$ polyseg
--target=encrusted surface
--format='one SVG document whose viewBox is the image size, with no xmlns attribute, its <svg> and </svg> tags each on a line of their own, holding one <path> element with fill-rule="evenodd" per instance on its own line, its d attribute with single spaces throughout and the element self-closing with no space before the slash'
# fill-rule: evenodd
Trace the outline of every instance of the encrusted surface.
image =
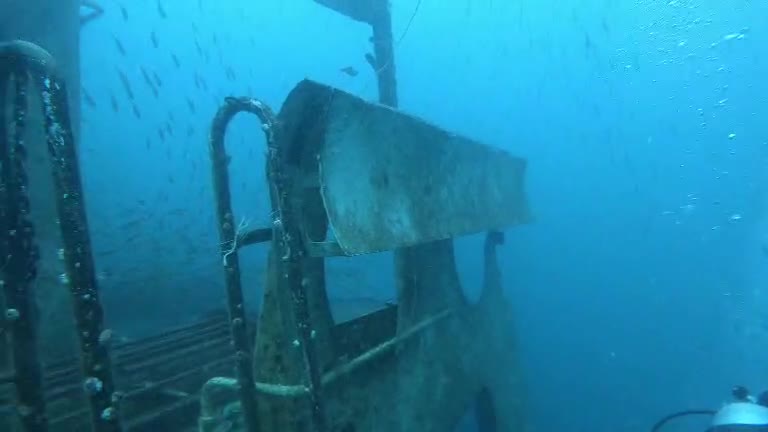
<svg viewBox="0 0 768 432">
<path fill-rule="evenodd" d="M 310 143 L 303 151 L 316 153 L 319 166 L 319 183 L 328 219 L 336 240 L 347 256 L 395 249 L 495 229 L 500 229 L 526 222 L 530 219 L 524 188 L 526 161 L 503 151 L 445 131 L 422 120 L 384 106 L 370 103 L 349 94 L 305 79 L 292 91 L 285 104 L 291 106 L 319 107 L 315 109 L 291 110 L 280 113 L 286 124 L 302 124 L 305 142 Z"/>
</svg>

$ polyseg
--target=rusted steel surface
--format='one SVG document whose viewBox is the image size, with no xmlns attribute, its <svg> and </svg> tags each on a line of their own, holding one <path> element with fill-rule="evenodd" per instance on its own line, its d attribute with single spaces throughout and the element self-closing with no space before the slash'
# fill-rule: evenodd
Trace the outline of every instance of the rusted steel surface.
<svg viewBox="0 0 768 432">
<path fill-rule="evenodd" d="M 455 429 L 469 409 L 478 404 L 482 411 L 493 413 L 483 417 L 487 427 L 498 432 L 525 432 L 525 390 L 518 358 L 513 312 L 503 293 L 495 249 L 504 238 L 497 233 L 487 235 L 485 251 L 485 278 L 483 292 L 477 304 L 470 304 L 462 297 L 449 297 L 438 302 L 428 302 L 425 297 L 434 293 L 405 292 L 401 304 L 332 327 L 334 360 L 324 366 L 322 393 L 324 397 L 328 429 L 334 431 L 397 432 L 443 432 Z M 270 382 L 257 382 L 260 399 L 268 402 L 269 412 L 262 411 L 261 420 L 279 424 L 283 432 L 312 432 L 305 380 L 296 372 L 295 349 L 288 338 L 271 341 L 275 346 L 269 356 L 259 356 L 260 368 L 280 367 L 287 371 L 279 377 L 272 375 Z M 202 394 L 199 432 L 210 432 L 226 427 L 233 431 L 242 431 L 242 420 L 238 418 L 236 380 L 218 377 L 208 382 Z M 444 268 L 451 265 L 453 257 L 434 248 L 440 267 L 431 267 L 430 276 L 446 288 L 437 294 L 443 294 L 458 287 L 457 277 L 443 272 Z M 261 312 L 279 316 L 277 307 Z"/>
<path fill-rule="evenodd" d="M 332 231 L 344 254 L 355 255 L 395 249 L 490 230 L 496 230 L 527 222 L 530 218 L 525 191 L 526 161 L 504 151 L 443 130 L 420 119 L 381 105 L 373 104 L 331 87 L 305 79 L 292 91 L 284 104 L 290 108 L 281 112 L 280 118 L 287 124 L 302 125 L 308 145 L 303 151 L 317 153 L 321 193 Z M 292 108 L 298 106 L 309 107 L 303 110 Z"/>
<path fill-rule="evenodd" d="M 290 432 L 346 431 L 393 432 L 442 432 L 454 428 L 477 399 L 494 414 L 495 429 L 501 432 L 520 432 L 524 428 L 523 390 L 511 311 L 502 293 L 494 249 L 504 237 L 493 230 L 529 220 L 523 182 L 525 162 L 506 153 L 440 130 L 418 119 L 311 81 L 304 81 L 288 96 L 274 125 L 275 141 L 269 141 L 269 176 L 278 235 L 270 251 L 254 359 L 260 429 Z M 401 247 L 396 261 L 398 305 L 338 325 L 329 317 L 322 255 L 312 255 L 312 246 L 332 244 L 334 239 L 345 253 L 351 255 Z M 490 229 L 486 249 L 486 283 L 481 301 L 473 306 L 465 300 L 454 264 L 452 237 Z M 237 380 L 216 377 L 206 383 L 202 392 L 199 431 L 244 430 L 237 395 Z M 330 226 L 333 239 L 325 237 Z"/>
<path fill-rule="evenodd" d="M 104 343 L 103 313 L 94 266 L 79 165 L 69 108 L 67 87 L 52 55 L 40 46 L 26 41 L 0 42 L 0 85 L 5 86 L 9 77 L 15 81 L 15 97 L 11 104 L 14 115 L 10 123 L 14 136 L 10 144 L 6 133 L 0 133 L 3 172 L 1 189 L 20 193 L 15 197 L 5 194 L 2 205 L 4 261 L 1 266 L 6 283 L 5 300 L 19 319 L 11 326 L 19 417 L 26 432 L 45 432 L 47 420 L 37 348 L 38 320 L 32 287 L 38 276 L 37 265 L 41 258 L 36 225 L 29 216 L 35 211 L 36 193 L 32 177 L 38 178 L 27 165 L 27 147 L 48 150 L 53 195 L 48 197 L 55 205 L 61 245 L 58 254 L 63 264 L 62 283 L 70 294 L 78 337 L 83 383 L 91 409 L 91 427 L 94 432 L 122 432 L 119 408 L 114 392 L 110 353 Z M 43 122 L 35 122 L 29 116 L 31 101 L 37 99 Z M 43 132 L 43 139 L 25 140 L 28 128 Z M 17 239 L 15 232 L 24 233 L 21 245 Z M 6 119 L 0 115 L 0 124 L 5 125 Z"/>
</svg>

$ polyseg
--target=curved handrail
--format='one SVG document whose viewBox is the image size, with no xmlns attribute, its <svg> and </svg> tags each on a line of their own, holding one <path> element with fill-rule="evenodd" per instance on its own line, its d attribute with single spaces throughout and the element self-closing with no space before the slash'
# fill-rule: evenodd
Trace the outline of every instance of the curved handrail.
<svg viewBox="0 0 768 432">
<path fill-rule="evenodd" d="M 255 99 L 241 98 L 227 98 L 214 117 L 209 138 L 209 146 L 213 167 L 213 180 L 222 258 L 225 274 L 225 283 L 231 332 L 236 355 L 237 378 L 239 383 L 239 392 L 246 428 L 251 432 L 257 432 L 259 428 L 257 407 L 255 393 L 255 381 L 252 366 L 252 348 L 248 336 L 238 254 L 238 250 L 242 237 L 233 215 L 229 185 L 228 158 L 224 144 L 227 127 L 236 114 L 244 111 L 257 115 L 265 126 L 265 131 L 269 131 L 274 123 L 274 115 L 268 107 Z M 271 137 L 268 133 L 267 137 L 268 143 Z"/>
<path fill-rule="evenodd" d="M 256 431 L 257 426 L 255 394 L 256 385 L 250 363 L 251 349 L 246 338 L 243 298 L 237 253 L 238 243 L 237 232 L 231 206 L 231 198 L 229 190 L 228 159 L 224 147 L 224 137 L 227 125 L 238 112 L 250 112 L 261 120 L 267 143 L 267 176 L 273 209 L 273 245 L 285 270 L 280 276 L 290 290 L 299 338 L 295 342 L 301 349 L 306 376 L 309 380 L 309 396 L 314 427 L 317 432 L 325 432 L 325 417 L 320 396 L 322 377 L 315 355 L 313 331 L 311 327 L 306 292 L 306 281 L 302 276 L 301 261 L 305 255 L 298 223 L 290 203 L 291 180 L 283 171 L 285 157 L 277 136 L 279 123 L 272 109 L 260 100 L 247 97 L 228 97 L 215 115 L 210 134 L 210 149 L 214 167 L 213 172 L 220 237 L 234 344 L 237 351 L 239 388 L 246 423 L 250 431 Z"/>
</svg>

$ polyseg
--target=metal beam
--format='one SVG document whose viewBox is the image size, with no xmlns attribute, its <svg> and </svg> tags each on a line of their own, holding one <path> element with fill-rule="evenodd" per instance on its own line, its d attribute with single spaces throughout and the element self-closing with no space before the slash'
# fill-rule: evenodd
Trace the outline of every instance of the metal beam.
<svg viewBox="0 0 768 432">
<path fill-rule="evenodd" d="M 491 230 L 499 230 L 529 221 L 530 217 L 524 187 L 526 161 L 504 151 L 443 130 L 420 119 L 380 105 L 370 103 L 345 92 L 305 79 L 289 94 L 279 118 L 286 128 L 298 128 L 304 148 L 293 151 L 315 156 L 319 167 L 305 168 L 311 173 L 318 172 L 320 191 L 334 237 L 345 255 L 356 255 L 396 249 Z M 313 160 L 308 156 L 296 156 L 303 160 Z"/>
<path fill-rule="evenodd" d="M 382 9 L 388 7 L 388 0 L 313 0 L 317 3 L 348 17 L 354 20 L 371 24 L 377 12 Z"/>
</svg>

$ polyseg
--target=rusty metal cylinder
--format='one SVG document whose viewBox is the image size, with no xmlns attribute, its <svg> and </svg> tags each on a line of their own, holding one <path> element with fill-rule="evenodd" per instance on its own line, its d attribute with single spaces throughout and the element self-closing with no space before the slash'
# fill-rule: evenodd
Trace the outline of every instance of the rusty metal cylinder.
<svg viewBox="0 0 768 432">
<path fill-rule="evenodd" d="M 32 86 L 29 93 L 26 141 L 29 154 L 26 169 L 30 179 L 29 185 L 33 222 L 35 227 L 35 242 L 41 251 L 39 274 L 35 283 L 36 301 L 39 311 L 39 331 L 40 353 L 44 361 L 78 354 L 72 315 L 72 305 L 67 290 L 63 288 L 57 277 L 64 271 L 56 253 L 62 246 L 56 212 L 55 198 L 48 152 L 45 137 L 45 124 L 37 95 L 40 89 Z M 39 45 L 53 56 L 58 73 L 65 80 L 68 90 L 68 109 L 75 141 L 80 137 L 80 0 L 0 0 L 0 43 L 16 40 L 25 40 Z M 0 102 L 0 109 L 11 111 L 13 102 L 7 98 Z M 5 350 L 0 345 L 0 355 Z"/>
</svg>

